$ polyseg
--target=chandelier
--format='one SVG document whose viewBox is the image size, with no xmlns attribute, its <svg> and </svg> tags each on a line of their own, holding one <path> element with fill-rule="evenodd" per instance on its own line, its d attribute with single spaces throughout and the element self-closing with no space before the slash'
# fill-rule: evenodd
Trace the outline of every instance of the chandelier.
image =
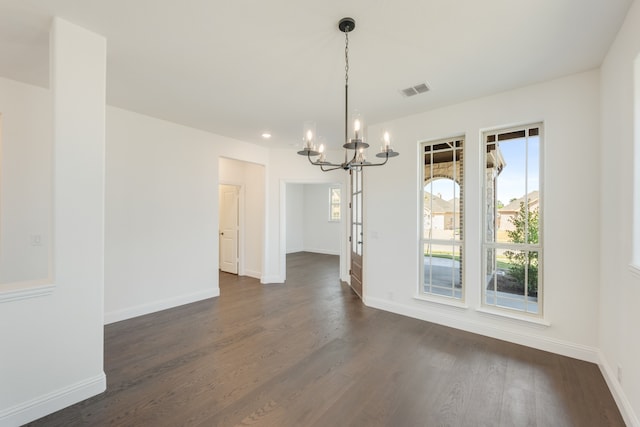
<svg viewBox="0 0 640 427">
<path fill-rule="evenodd" d="M 350 170 L 355 169 L 357 170 L 367 166 L 381 166 L 386 164 L 389 158 L 398 156 L 400 154 L 391 148 L 390 136 L 388 132 L 383 133 L 380 152 L 375 157 L 385 159 L 377 163 L 366 161 L 365 150 L 369 145 L 366 141 L 364 125 L 362 117 L 358 114 L 354 115 L 351 129 L 353 137 L 349 138 L 348 86 L 349 80 L 349 43 L 348 34 L 355 29 L 355 20 L 346 16 L 338 22 L 338 27 L 345 35 L 345 100 L 344 153 L 344 161 L 340 163 L 329 162 L 326 158 L 324 143 L 317 146 L 317 138 L 315 126 L 312 122 L 305 122 L 303 137 L 303 149 L 297 152 L 299 155 L 306 156 L 311 164 L 320 167 L 323 172 L 339 169 Z"/>
</svg>

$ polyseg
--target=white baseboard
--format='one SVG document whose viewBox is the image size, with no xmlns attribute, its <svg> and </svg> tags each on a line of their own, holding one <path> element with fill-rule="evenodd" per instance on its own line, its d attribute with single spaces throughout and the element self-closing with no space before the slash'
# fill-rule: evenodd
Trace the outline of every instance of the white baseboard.
<svg viewBox="0 0 640 427">
<path fill-rule="evenodd" d="M 151 302 L 123 309 L 113 311 L 104 313 L 104 325 L 148 314 L 163 310 L 198 301 L 219 296 L 220 292 L 219 286 L 214 288 L 185 295 L 181 295 L 176 297 Z"/>
<path fill-rule="evenodd" d="M 260 278 L 262 284 L 269 284 L 276 283 L 280 284 L 285 282 L 285 278 L 279 275 L 273 275 L 269 276 L 264 276 Z"/>
<path fill-rule="evenodd" d="M 305 248 L 303 251 L 305 252 L 321 254 L 332 255 L 340 255 L 340 253 L 339 249 L 337 250 L 333 250 L 317 248 Z"/>
<path fill-rule="evenodd" d="M 640 427 L 640 422 L 620 383 L 617 379 L 616 370 L 610 365 L 601 351 L 598 351 L 599 359 L 598 364 L 605 380 L 611 392 L 625 422 L 628 427 Z"/>
<path fill-rule="evenodd" d="M 104 372 L 96 376 L 76 383 L 15 406 L 0 411 L 0 426 L 7 427 L 20 426 L 67 407 L 101 393 L 106 390 L 106 377 Z"/>
<path fill-rule="evenodd" d="M 258 271 L 250 270 L 245 270 L 243 275 L 246 276 L 258 279 L 261 279 L 262 275 L 262 273 Z"/>
<path fill-rule="evenodd" d="M 422 310 L 395 302 L 377 298 L 365 298 L 364 303 L 369 306 L 402 315 L 466 331 L 493 338 L 538 349 L 594 363 L 599 363 L 598 349 L 596 348 L 532 334 L 528 334 L 506 328 L 498 327 L 454 316 Z"/>
</svg>

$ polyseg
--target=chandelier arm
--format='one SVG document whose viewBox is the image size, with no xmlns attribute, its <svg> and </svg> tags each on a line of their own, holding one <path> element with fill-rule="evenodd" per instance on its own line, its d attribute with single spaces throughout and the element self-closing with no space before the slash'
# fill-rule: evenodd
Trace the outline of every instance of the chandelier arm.
<svg viewBox="0 0 640 427">
<path fill-rule="evenodd" d="M 310 157 L 311 157 L 309 153 L 307 156 L 309 163 L 315 166 L 320 166 L 323 171 L 328 171 L 337 169 L 342 167 L 342 165 L 334 164 L 336 163 L 324 162 L 320 163 L 319 161 L 312 161 Z M 324 170 L 324 166 L 330 166 L 333 168 Z"/>
<path fill-rule="evenodd" d="M 370 163 L 362 165 L 363 166 L 382 166 L 386 164 L 389 158 L 388 155 L 383 162 L 379 163 Z"/>
<path fill-rule="evenodd" d="M 310 157 L 311 157 L 309 153 L 307 153 L 307 157 L 310 163 L 313 165 L 315 164 L 314 161 L 312 161 Z"/>
<path fill-rule="evenodd" d="M 334 163 L 328 162 L 317 162 L 312 164 L 322 167 L 326 167 L 341 168 L 342 166 L 342 165 Z"/>
<path fill-rule="evenodd" d="M 353 158 L 352 156 L 351 160 L 347 161 L 346 156 L 347 158 L 347 151 L 350 151 L 345 148 L 344 153 L 345 161 L 344 159 L 344 164 L 348 166 L 350 166 L 355 163 L 356 163 L 356 157 L 358 157 L 358 151 L 356 148 L 353 152 Z"/>
<path fill-rule="evenodd" d="M 342 168 L 342 165 L 340 165 L 330 164 L 331 168 L 325 169 L 324 165 L 320 164 L 322 165 L 319 165 L 322 171 L 325 172 L 336 170 Z"/>
</svg>

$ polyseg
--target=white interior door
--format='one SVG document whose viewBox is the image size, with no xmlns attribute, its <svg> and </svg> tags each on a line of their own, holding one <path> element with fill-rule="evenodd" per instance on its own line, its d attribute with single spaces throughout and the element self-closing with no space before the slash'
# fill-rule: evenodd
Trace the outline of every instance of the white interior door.
<svg viewBox="0 0 640 427">
<path fill-rule="evenodd" d="M 220 234 L 219 239 L 219 260 L 220 270 L 230 273 L 238 274 L 238 240 L 239 220 L 238 216 L 239 196 L 239 188 L 231 185 L 220 185 L 219 192 L 220 192 L 219 205 L 219 230 Z"/>
</svg>

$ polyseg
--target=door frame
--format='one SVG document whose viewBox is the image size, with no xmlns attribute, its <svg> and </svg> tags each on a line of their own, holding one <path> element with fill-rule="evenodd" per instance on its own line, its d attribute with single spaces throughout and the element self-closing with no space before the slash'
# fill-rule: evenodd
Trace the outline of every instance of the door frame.
<svg viewBox="0 0 640 427">
<path fill-rule="evenodd" d="M 220 193 L 220 189 L 222 185 L 238 187 L 238 264 L 238 276 L 245 276 L 245 188 L 244 184 L 228 181 L 219 181 L 218 186 L 218 193 Z M 220 230 L 219 217 L 219 211 L 220 207 L 218 207 L 218 239 L 219 237 Z M 218 252 L 218 269 L 219 267 L 219 259 L 220 255 Z M 218 249 L 219 247 L 219 241 L 218 243 Z"/>
<path fill-rule="evenodd" d="M 349 171 L 349 200 L 348 204 L 349 208 L 349 273 L 350 279 L 349 283 L 352 290 L 364 301 L 364 214 L 364 172 L 361 167 L 360 169 L 353 169 Z M 354 201 L 359 199 L 359 205 L 354 206 Z M 358 229 L 357 225 L 359 225 L 359 234 Z M 357 183 L 357 189 L 355 184 L 353 183 Z M 360 195 L 357 198 L 356 194 Z"/>
<path fill-rule="evenodd" d="M 340 237 L 339 272 L 341 281 L 350 283 L 350 279 L 348 265 L 350 261 L 348 257 L 348 228 L 350 224 L 348 205 L 345 201 L 345 195 L 349 188 L 349 181 L 344 182 L 337 180 L 301 179 L 280 179 L 280 186 L 279 226 L 279 268 L 280 272 L 278 282 L 284 283 L 286 279 L 286 228 L 287 223 L 286 216 L 286 194 L 287 184 L 309 184 L 332 185 L 341 188 L 341 218 Z"/>
</svg>

